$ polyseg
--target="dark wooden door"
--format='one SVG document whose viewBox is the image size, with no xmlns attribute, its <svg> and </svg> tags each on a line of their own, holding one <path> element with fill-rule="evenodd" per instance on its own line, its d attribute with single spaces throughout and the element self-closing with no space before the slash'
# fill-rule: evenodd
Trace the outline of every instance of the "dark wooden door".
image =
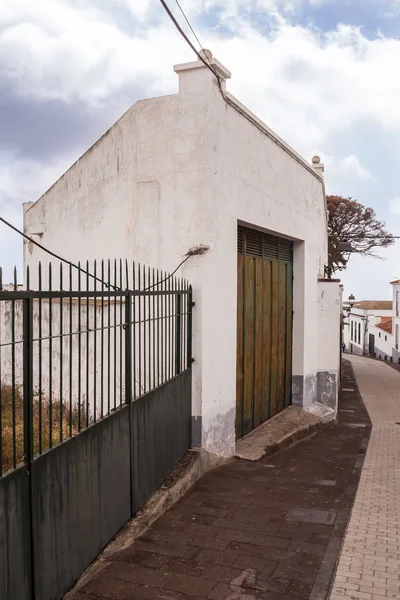
<svg viewBox="0 0 400 600">
<path fill-rule="evenodd" d="M 369 334 L 369 354 L 373 356 L 375 353 L 375 335 L 373 334 Z"/>
<path fill-rule="evenodd" d="M 255 230 L 239 227 L 238 234 L 238 306 L 237 329 L 237 368 L 236 433 L 237 439 L 242 437 L 291 404 L 292 328 L 293 245 L 290 241 L 264 234 Z"/>
</svg>

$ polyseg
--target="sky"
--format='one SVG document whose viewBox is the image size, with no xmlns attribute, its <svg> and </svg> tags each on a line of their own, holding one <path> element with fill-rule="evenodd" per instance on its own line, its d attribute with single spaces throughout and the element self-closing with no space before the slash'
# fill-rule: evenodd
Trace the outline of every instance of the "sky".
<svg viewBox="0 0 400 600">
<path fill-rule="evenodd" d="M 200 40 L 233 74 L 227 88 L 309 161 L 317 153 L 324 163 L 327 193 L 352 197 L 373 208 L 394 235 L 400 234 L 400 78 L 396 75 L 400 61 L 400 0 L 179 0 Z M 180 36 L 157 0 L 1 0 L 0 21 L 0 215 L 22 227 L 22 202 L 36 201 L 79 156 L 89 147 L 137 100 L 177 92 L 178 79 L 171 65 L 194 59 L 192 52 Z M 391 295 L 390 281 L 400 277 L 400 239 L 394 246 L 381 252 L 382 261 L 352 257 L 346 272 L 339 274 L 345 287 L 345 296 L 353 294 L 360 299 L 389 299 Z M 11 279 L 11 264 L 22 265 L 22 243 L 18 236 L 0 223 L 0 263 L 4 268 L 4 279 Z M 190 36 L 189 30 L 175 0 L 168 0 L 169 6 Z"/>
</svg>

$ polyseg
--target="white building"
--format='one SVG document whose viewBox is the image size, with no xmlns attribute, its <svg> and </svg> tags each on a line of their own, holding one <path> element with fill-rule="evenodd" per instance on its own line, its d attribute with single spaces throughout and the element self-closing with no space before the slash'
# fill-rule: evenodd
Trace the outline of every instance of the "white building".
<svg viewBox="0 0 400 600">
<path fill-rule="evenodd" d="M 400 280 L 396 280 L 390 283 L 393 287 L 393 350 L 392 354 L 394 363 L 400 363 L 400 338 L 399 340 L 400 332 Z"/>
<path fill-rule="evenodd" d="M 26 234 L 33 235 L 45 246 L 74 262 L 106 258 L 127 258 L 172 272 L 189 248 L 202 243 L 210 247 L 206 254 L 187 261 L 180 272 L 193 286 L 195 305 L 193 320 L 193 443 L 218 454 L 229 456 L 235 451 L 235 437 L 240 437 L 290 403 L 307 409 L 321 402 L 336 411 L 339 367 L 340 292 L 338 280 L 323 280 L 327 254 L 327 216 L 322 167 L 317 159 L 311 166 L 234 97 L 225 92 L 225 81 L 231 77 L 229 71 L 212 57 L 208 57 L 221 80 L 220 90 L 215 77 L 200 61 L 175 66 L 179 81 L 179 93 L 138 102 L 36 202 L 24 205 L 24 226 Z M 49 257 L 28 241 L 24 249 L 25 264 L 33 266 Z M 259 386 L 260 367 L 265 385 Z M 251 361 L 250 369 L 245 365 L 244 355 Z"/>
<path fill-rule="evenodd" d="M 376 358 L 381 360 L 392 361 L 393 339 L 393 334 L 392 330 L 393 326 L 393 317 L 380 317 L 377 321 L 375 325 L 370 324 L 369 329 L 369 339 L 372 352 Z"/>
<path fill-rule="evenodd" d="M 376 325 L 381 322 L 381 318 L 392 318 L 392 301 L 361 301 L 354 303 L 349 314 L 345 313 L 343 340 L 346 346 L 347 352 L 360 355 L 365 355 L 374 354 L 376 341 L 382 339 L 379 335 L 381 329 L 375 330 Z M 383 352 L 382 343 L 379 349 Z M 392 356 L 390 351 L 389 356 Z"/>
</svg>

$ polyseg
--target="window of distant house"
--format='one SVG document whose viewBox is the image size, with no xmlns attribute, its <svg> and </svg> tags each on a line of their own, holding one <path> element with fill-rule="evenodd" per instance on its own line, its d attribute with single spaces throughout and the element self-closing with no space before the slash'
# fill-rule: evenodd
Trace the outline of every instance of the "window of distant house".
<svg viewBox="0 0 400 600">
<path fill-rule="evenodd" d="M 387 341 L 387 335 L 385 335 L 385 341 Z"/>
<path fill-rule="evenodd" d="M 351 321 L 351 341 L 353 341 L 353 337 L 354 323 L 355 322 Z"/>
<path fill-rule="evenodd" d="M 399 325 L 396 325 L 395 330 L 395 349 L 398 350 L 399 348 Z"/>
<path fill-rule="evenodd" d="M 398 290 L 396 293 L 396 316 L 400 316 L 400 293 Z"/>
<path fill-rule="evenodd" d="M 361 325 L 359 322 L 358 327 L 358 344 L 361 344 Z"/>
<path fill-rule="evenodd" d="M 379 331 L 379 339 L 381 337 L 381 333 Z"/>
</svg>

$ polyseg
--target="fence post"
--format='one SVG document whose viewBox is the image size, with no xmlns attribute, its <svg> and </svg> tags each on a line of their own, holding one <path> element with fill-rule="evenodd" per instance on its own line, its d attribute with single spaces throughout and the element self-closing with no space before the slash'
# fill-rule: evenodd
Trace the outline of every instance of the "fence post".
<svg viewBox="0 0 400 600">
<path fill-rule="evenodd" d="M 192 286 L 189 287 L 188 302 L 188 317 L 187 340 L 187 368 L 191 368 L 193 360 L 192 357 L 192 317 L 193 305 L 194 307 L 193 301 Z"/>
<path fill-rule="evenodd" d="M 132 293 L 126 290 L 125 295 L 125 369 L 125 400 L 126 404 L 130 404 L 132 399 L 132 312 L 131 308 L 132 302 Z"/>
<path fill-rule="evenodd" d="M 181 366 L 182 362 L 181 357 L 181 334 L 182 330 L 181 313 L 181 295 L 179 292 L 176 297 L 176 329 L 175 333 L 176 341 L 175 352 L 176 350 L 175 363 L 175 375 L 179 375 L 181 372 Z"/>
<path fill-rule="evenodd" d="M 130 483 L 131 505 L 131 516 L 134 517 L 135 513 L 134 472 L 133 428 L 132 399 L 133 386 L 132 385 L 133 378 L 132 373 L 133 368 L 132 355 L 132 327 L 134 326 L 132 316 L 132 300 L 134 297 L 131 291 L 127 290 L 125 293 L 125 324 L 124 328 L 125 334 L 125 401 L 128 408 L 129 438 L 130 464 Z"/>
<path fill-rule="evenodd" d="M 31 594 L 32 600 L 36 597 L 35 589 L 34 566 L 34 543 L 33 520 L 33 497 L 32 464 L 34 456 L 33 429 L 33 297 L 31 296 L 23 299 L 23 410 L 24 424 L 23 428 L 24 432 L 24 462 L 27 466 L 27 475 L 29 478 L 29 512 L 30 564 Z"/>
</svg>

